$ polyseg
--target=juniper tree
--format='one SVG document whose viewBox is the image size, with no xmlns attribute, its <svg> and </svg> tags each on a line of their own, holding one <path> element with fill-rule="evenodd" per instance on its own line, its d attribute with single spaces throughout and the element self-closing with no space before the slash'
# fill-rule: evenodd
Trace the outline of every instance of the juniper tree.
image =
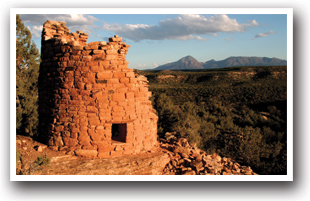
<svg viewBox="0 0 310 201">
<path fill-rule="evenodd" d="M 29 136 L 34 137 L 37 135 L 38 115 L 38 92 L 37 85 L 39 70 L 40 57 L 39 52 L 36 46 L 32 40 L 31 41 L 32 37 L 31 33 L 21 20 L 19 15 L 16 15 L 16 126 L 17 134 L 20 134 Z"/>
</svg>

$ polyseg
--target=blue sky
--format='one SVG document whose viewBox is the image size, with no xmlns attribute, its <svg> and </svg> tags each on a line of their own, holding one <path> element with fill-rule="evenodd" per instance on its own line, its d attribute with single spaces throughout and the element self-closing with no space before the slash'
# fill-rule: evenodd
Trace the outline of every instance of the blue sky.
<svg viewBox="0 0 310 201">
<path fill-rule="evenodd" d="M 31 30 L 34 41 L 40 50 L 40 35 L 42 30 L 42 26 L 46 20 L 54 20 L 66 22 L 69 29 L 73 32 L 78 30 L 89 33 L 89 37 L 88 42 L 99 41 L 107 41 L 109 37 L 113 37 L 116 34 L 123 38 L 123 41 L 131 45 L 126 58 L 129 63 L 129 68 L 140 69 L 151 69 L 167 63 L 176 61 L 185 56 L 190 55 L 202 63 L 212 59 L 221 60 L 231 56 L 243 56 L 274 57 L 287 60 L 287 18 L 286 14 L 180 14 L 75 14 L 21 14 L 20 16 L 24 23 Z"/>
</svg>

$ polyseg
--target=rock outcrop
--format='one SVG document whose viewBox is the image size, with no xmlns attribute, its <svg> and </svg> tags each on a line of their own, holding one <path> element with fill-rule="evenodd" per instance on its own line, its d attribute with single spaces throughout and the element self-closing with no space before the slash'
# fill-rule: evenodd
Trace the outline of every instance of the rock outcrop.
<svg viewBox="0 0 310 201">
<path fill-rule="evenodd" d="M 126 155 L 119 157 L 101 159 L 88 157 L 82 157 L 73 155 L 69 155 L 64 151 L 52 150 L 52 148 L 32 140 L 31 138 L 22 136 L 17 136 L 16 145 L 19 155 L 17 162 L 16 174 L 39 175 L 256 175 L 250 167 L 244 166 L 232 161 L 230 158 L 222 157 L 215 153 L 210 155 L 199 149 L 194 144 L 190 145 L 186 139 L 182 138 L 178 139 L 171 133 L 166 133 L 166 139 L 161 139 L 160 147 L 155 146 L 152 151 L 147 151 L 134 155 Z M 39 157 L 43 158 L 45 157 L 50 159 L 49 164 L 38 166 L 35 162 Z"/>
</svg>

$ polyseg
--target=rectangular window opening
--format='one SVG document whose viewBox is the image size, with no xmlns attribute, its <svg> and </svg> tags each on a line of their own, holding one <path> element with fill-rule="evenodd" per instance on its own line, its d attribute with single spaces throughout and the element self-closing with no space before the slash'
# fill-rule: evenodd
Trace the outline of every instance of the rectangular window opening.
<svg viewBox="0 0 310 201">
<path fill-rule="evenodd" d="M 126 143 L 127 129 L 127 124 L 125 123 L 121 123 L 123 124 L 112 124 L 112 140 L 115 141 Z"/>
</svg>

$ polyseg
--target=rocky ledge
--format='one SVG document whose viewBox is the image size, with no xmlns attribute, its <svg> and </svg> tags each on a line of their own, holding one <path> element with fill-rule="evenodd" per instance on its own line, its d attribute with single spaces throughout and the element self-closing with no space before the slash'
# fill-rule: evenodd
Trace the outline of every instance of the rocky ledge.
<svg viewBox="0 0 310 201">
<path fill-rule="evenodd" d="M 17 136 L 16 145 L 19 154 L 16 169 L 16 174 L 45 175 L 256 175 L 250 167 L 242 166 L 228 158 L 222 157 L 215 153 L 211 155 L 197 148 L 195 144 L 189 144 L 187 140 L 183 138 L 177 138 L 171 133 L 166 133 L 165 139 L 160 139 L 159 146 L 155 146 L 153 150 L 136 155 L 130 155 L 119 157 L 109 158 L 103 159 L 89 158 L 66 154 L 62 151 L 56 151 L 27 137 L 21 136 Z M 49 158 L 49 163 L 36 163 L 39 156 L 42 159 Z"/>
</svg>

